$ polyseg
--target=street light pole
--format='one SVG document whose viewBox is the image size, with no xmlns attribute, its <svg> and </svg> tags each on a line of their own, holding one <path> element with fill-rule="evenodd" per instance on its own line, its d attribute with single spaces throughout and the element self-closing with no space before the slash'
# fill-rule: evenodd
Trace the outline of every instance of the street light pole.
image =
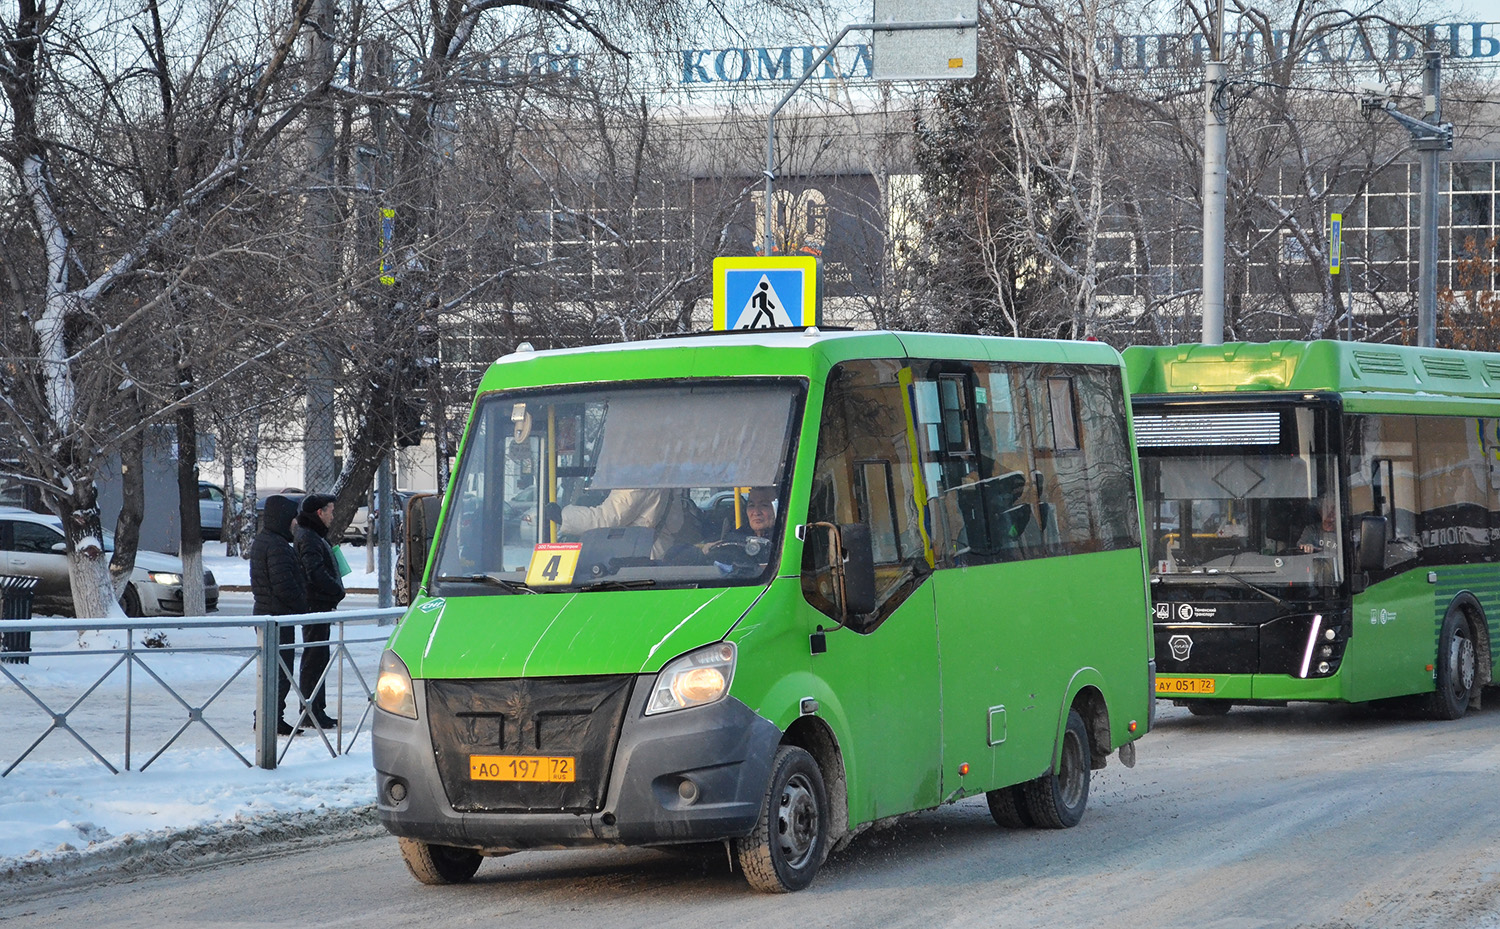
<svg viewBox="0 0 1500 929">
<path fill-rule="evenodd" d="M 1224 323 L 1227 191 L 1227 144 L 1228 128 L 1223 99 L 1227 70 L 1223 57 L 1224 2 L 1219 0 L 1213 22 L 1212 60 L 1206 64 L 1204 85 L 1205 113 L 1203 184 L 1203 267 L 1202 344 L 1213 345 L 1222 344 Z"/>
<path fill-rule="evenodd" d="M 1420 155 L 1421 175 L 1418 345 L 1426 347 L 1435 347 L 1438 248 L 1437 244 L 1438 206 L 1438 153 L 1444 148 L 1452 148 L 1451 126 L 1444 143 L 1432 144 L 1427 140 L 1419 140 L 1416 145 Z M 1435 50 L 1428 50 L 1425 56 L 1423 76 L 1423 116 L 1433 124 L 1441 125 L 1440 101 L 1441 53 Z"/>
<path fill-rule="evenodd" d="M 1365 111 L 1382 110 L 1408 130 L 1418 153 L 1421 172 L 1420 191 L 1418 346 L 1435 347 L 1437 287 L 1438 156 L 1441 151 L 1451 150 L 1453 145 L 1453 125 L 1441 122 L 1440 108 L 1441 52 L 1429 49 L 1425 54 L 1423 78 L 1423 120 L 1412 117 L 1400 111 L 1393 102 L 1383 96 L 1363 99 L 1360 106 Z"/>
</svg>

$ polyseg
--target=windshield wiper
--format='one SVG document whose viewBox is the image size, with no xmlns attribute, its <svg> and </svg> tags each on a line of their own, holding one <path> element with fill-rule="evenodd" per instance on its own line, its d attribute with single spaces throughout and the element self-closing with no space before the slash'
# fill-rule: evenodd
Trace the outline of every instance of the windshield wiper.
<svg viewBox="0 0 1500 929">
<path fill-rule="evenodd" d="M 535 594 L 539 592 L 522 582 L 505 579 L 489 574 L 479 573 L 468 575 L 439 575 L 434 579 L 440 582 L 480 583 L 499 587 L 513 593 L 520 593 Z"/>
<path fill-rule="evenodd" d="M 1247 588 L 1263 596 L 1279 606 L 1285 605 L 1285 601 L 1261 587 L 1250 582 L 1237 574 L 1226 571 L 1221 568 L 1206 568 L 1206 572 L 1213 576 L 1222 576 L 1231 578 Z"/>
<path fill-rule="evenodd" d="M 641 579 L 621 580 L 603 580 L 581 585 L 577 589 L 581 591 L 604 590 L 625 590 L 649 588 L 657 584 L 656 580 L 648 578 Z"/>
</svg>

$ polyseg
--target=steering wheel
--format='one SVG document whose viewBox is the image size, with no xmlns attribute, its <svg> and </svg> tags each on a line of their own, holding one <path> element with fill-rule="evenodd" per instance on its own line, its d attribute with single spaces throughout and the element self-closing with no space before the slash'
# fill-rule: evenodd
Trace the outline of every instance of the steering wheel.
<svg viewBox="0 0 1500 929">
<path fill-rule="evenodd" d="M 770 542 L 765 538 L 750 536 L 742 539 L 727 539 L 718 541 L 710 545 L 706 553 L 711 560 L 736 566 L 754 567 L 766 564 Z"/>
</svg>

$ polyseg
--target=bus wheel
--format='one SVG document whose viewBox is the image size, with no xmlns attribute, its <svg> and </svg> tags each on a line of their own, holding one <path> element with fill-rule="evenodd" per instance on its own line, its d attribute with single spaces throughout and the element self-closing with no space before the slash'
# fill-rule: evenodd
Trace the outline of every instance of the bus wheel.
<svg viewBox="0 0 1500 929">
<path fill-rule="evenodd" d="M 1090 779 L 1090 744 L 1087 728 L 1080 713 L 1070 709 L 1057 771 L 1023 784 L 1027 809 L 1035 825 L 1044 828 L 1069 828 L 1081 821 L 1087 804 Z"/>
<path fill-rule="evenodd" d="M 429 885 L 443 885 L 468 882 L 474 875 L 482 862 L 482 856 L 476 850 L 429 844 L 401 836 L 398 840 L 403 859 L 409 871 L 421 883 Z"/>
<path fill-rule="evenodd" d="M 991 816 L 999 826 L 1012 829 L 1032 827 L 1034 824 L 1026 805 L 1024 785 L 1015 785 L 986 792 L 986 799 Z"/>
<path fill-rule="evenodd" d="M 1229 713 L 1233 705 L 1230 701 L 1224 701 L 1191 700 L 1182 702 L 1191 715 L 1203 717 L 1220 717 Z"/>
<path fill-rule="evenodd" d="M 1437 719 L 1456 720 L 1464 715 L 1468 707 L 1475 683 L 1476 658 L 1471 631 L 1460 610 L 1450 610 L 1445 618 L 1439 638 L 1439 646 L 1435 670 L 1436 691 L 1432 697 L 1432 713 Z"/>
<path fill-rule="evenodd" d="M 808 887 L 826 855 L 828 840 L 828 798 L 823 778 L 816 762 L 810 754 L 799 747 L 784 745 L 778 748 L 772 767 L 772 773 L 757 823 L 750 835 L 737 841 L 739 863 L 751 887 L 762 892 L 781 893 L 799 890 Z"/>
</svg>

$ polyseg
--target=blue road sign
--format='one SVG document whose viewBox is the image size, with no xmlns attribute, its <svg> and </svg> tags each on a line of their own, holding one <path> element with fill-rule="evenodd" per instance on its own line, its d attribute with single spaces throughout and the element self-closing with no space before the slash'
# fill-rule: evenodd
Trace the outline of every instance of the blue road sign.
<svg viewBox="0 0 1500 929">
<path fill-rule="evenodd" d="M 761 329 L 810 326 L 817 324 L 816 289 L 816 260 L 806 256 L 771 258 L 720 258 L 715 260 L 715 329 Z"/>
</svg>

